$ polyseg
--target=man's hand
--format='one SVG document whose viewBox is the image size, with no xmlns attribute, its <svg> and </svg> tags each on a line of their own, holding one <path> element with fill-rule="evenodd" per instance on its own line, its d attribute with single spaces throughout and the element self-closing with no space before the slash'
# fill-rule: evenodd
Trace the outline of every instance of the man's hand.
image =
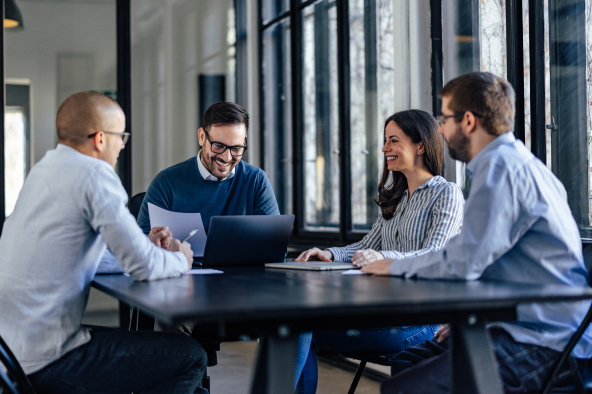
<svg viewBox="0 0 592 394">
<path fill-rule="evenodd" d="M 362 267 L 370 263 L 374 262 L 378 260 L 384 259 L 384 257 L 381 253 L 376 251 L 372 249 L 366 249 L 364 250 L 359 250 L 355 252 L 352 258 L 352 263 L 358 267 Z"/>
<path fill-rule="evenodd" d="M 392 259 L 382 259 L 364 266 L 362 267 L 361 271 L 367 273 L 378 275 L 390 275 L 389 268 L 393 261 Z"/>
<path fill-rule="evenodd" d="M 322 250 L 316 247 L 301 253 L 295 260 L 295 262 L 318 261 L 324 261 L 329 262 L 333 261 L 333 255 L 331 251 L 327 250 Z"/>
<path fill-rule="evenodd" d="M 148 235 L 149 239 L 157 246 L 168 250 L 170 246 L 172 238 L 172 234 L 167 227 L 153 227 Z"/>
<path fill-rule="evenodd" d="M 442 329 L 438 330 L 434 335 L 434 339 L 435 337 L 437 339 L 437 343 L 441 343 L 443 342 L 449 337 L 450 333 L 450 327 L 449 325 L 445 325 Z"/>
<path fill-rule="evenodd" d="M 192 268 L 193 260 L 193 252 L 191 248 L 191 245 L 187 242 L 183 242 L 182 244 L 179 240 L 175 239 L 172 239 L 169 247 L 169 251 L 175 252 L 177 251 L 181 251 L 185 256 L 187 260 L 188 264 L 188 270 Z"/>
</svg>

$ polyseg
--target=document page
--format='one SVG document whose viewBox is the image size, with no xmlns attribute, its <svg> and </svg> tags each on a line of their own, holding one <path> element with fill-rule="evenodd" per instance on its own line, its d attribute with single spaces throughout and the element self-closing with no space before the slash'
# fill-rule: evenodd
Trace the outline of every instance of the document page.
<svg viewBox="0 0 592 394">
<path fill-rule="evenodd" d="M 206 241 L 206 236 L 202 219 L 200 213 L 182 213 L 169 211 L 161 208 L 151 203 L 148 203 L 149 216 L 151 227 L 167 226 L 172 233 L 173 237 L 181 241 L 187 237 L 191 231 L 197 228 L 198 230 L 192 237 L 187 240 L 191 245 L 195 257 L 203 257 Z"/>
</svg>

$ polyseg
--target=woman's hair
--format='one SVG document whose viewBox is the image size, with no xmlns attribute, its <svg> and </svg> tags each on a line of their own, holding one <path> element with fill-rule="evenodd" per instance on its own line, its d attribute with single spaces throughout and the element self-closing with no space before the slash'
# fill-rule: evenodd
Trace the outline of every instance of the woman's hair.
<svg viewBox="0 0 592 394">
<path fill-rule="evenodd" d="M 439 126 L 435 118 L 430 114 L 424 111 L 415 109 L 397 112 L 391 116 L 385 121 L 384 128 L 386 134 L 386 128 L 389 123 L 393 122 L 416 144 L 423 142 L 424 148 L 423 160 L 426 168 L 433 175 L 440 175 L 444 156 L 444 148 L 443 139 L 438 132 Z M 408 186 L 407 179 L 403 173 L 396 171 L 389 171 L 385 155 L 383 165 L 383 169 L 380 181 L 378 187 L 378 200 L 374 200 L 380 207 L 384 219 L 388 220 L 392 218 L 399 202 Z"/>
</svg>

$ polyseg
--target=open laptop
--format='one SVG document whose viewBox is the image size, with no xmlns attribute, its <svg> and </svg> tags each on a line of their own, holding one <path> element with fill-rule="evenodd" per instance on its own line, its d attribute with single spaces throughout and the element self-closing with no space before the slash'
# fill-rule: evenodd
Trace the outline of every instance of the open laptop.
<svg viewBox="0 0 592 394">
<path fill-rule="evenodd" d="M 334 262 L 312 261 L 306 262 L 293 262 L 273 263 L 269 263 L 265 264 L 266 267 L 271 268 L 293 269 L 322 271 L 327 270 L 346 270 L 358 268 L 351 263 L 345 262 Z"/>
<path fill-rule="evenodd" d="M 203 258 L 194 258 L 194 264 L 203 267 L 210 267 L 236 265 L 250 265 L 284 261 L 290 236 L 294 221 L 294 215 L 244 215 L 240 216 L 211 216 Z"/>
</svg>

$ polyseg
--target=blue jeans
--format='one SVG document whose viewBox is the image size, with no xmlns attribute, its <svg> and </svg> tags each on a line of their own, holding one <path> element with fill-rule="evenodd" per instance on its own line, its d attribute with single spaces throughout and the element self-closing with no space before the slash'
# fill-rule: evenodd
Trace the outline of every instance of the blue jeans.
<svg viewBox="0 0 592 394">
<path fill-rule="evenodd" d="M 313 337 L 315 346 L 319 348 L 328 348 L 345 352 L 379 352 L 385 354 L 396 353 L 432 338 L 437 329 L 437 325 L 428 325 L 426 326 L 407 326 L 384 329 L 374 329 L 358 331 L 354 330 L 327 332 L 314 332 Z M 296 393 L 301 394 L 316 394 L 318 379 L 318 370 L 316 354 L 315 350 L 302 341 L 299 345 L 297 360 L 303 360 L 302 354 L 307 354 L 306 361 L 299 378 Z"/>
<path fill-rule="evenodd" d="M 208 393 L 199 386 L 206 368 L 206 353 L 196 341 L 182 334 L 161 332 L 116 330 L 92 326 L 91 341 L 69 352 L 61 358 L 40 370 L 28 376 L 38 394 L 79 394 L 102 393 L 106 394 L 155 393 L 168 393 L 189 394 L 198 388 L 197 393 Z"/>
<path fill-rule="evenodd" d="M 449 378 L 450 370 L 448 345 L 449 339 L 440 344 L 434 340 L 423 343 L 413 348 L 405 350 L 396 356 L 392 368 L 393 377 L 381 384 L 381 394 L 443 394 L 449 392 Z M 497 361 L 498 369 L 505 393 L 540 392 L 555 362 L 561 354 L 556 351 L 543 347 L 515 342 L 511 336 L 501 328 L 490 328 L 490 333 Z"/>
</svg>

